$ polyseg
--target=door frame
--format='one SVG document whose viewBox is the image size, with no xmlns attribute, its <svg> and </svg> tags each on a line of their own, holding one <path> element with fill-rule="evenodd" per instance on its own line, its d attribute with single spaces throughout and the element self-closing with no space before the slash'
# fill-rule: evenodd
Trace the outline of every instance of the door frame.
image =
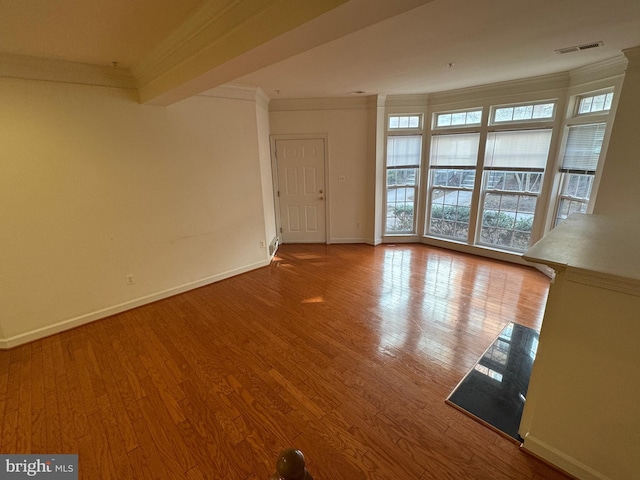
<svg viewBox="0 0 640 480">
<path fill-rule="evenodd" d="M 279 184 L 276 152 L 276 142 L 283 140 L 322 140 L 324 147 L 323 164 L 324 168 L 325 214 L 325 244 L 331 244 L 330 229 L 330 191 L 328 155 L 328 134 L 321 134 L 274 134 L 270 135 L 270 146 L 271 164 L 276 225 L 276 235 L 278 239 L 278 243 L 282 245 L 282 227 L 280 211 L 280 202 L 278 194 L 279 188 Z"/>
</svg>

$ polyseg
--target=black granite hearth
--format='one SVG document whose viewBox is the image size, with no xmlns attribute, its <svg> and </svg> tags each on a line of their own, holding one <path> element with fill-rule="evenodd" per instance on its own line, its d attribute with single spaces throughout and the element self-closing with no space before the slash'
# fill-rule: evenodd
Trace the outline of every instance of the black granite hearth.
<svg viewBox="0 0 640 480">
<path fill-rule="evenodd" d="M 518 431 L 526 397 L 531 371 L 537 348 L 539 335 L 535 330 L 510 322 L 473 368 L 458 385 L 446 402 L 519 442 L 523 442 Z"/>
</svg>

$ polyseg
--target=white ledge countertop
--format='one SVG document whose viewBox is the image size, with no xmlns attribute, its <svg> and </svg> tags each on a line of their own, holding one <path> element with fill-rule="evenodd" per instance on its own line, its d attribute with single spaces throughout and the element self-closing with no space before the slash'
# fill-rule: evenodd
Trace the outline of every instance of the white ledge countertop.
<svg viewBox="0 0 640 480">
<path fill-rule="evenodd" d="M 572 269 L 631 281 L 640 285 L 640 218 L 579 214 L 574 214 L 551 231 L 526 251 L 523 257 L 526 261 L 547 265 L 555 269 L 560 268 Z"/>
</svg>

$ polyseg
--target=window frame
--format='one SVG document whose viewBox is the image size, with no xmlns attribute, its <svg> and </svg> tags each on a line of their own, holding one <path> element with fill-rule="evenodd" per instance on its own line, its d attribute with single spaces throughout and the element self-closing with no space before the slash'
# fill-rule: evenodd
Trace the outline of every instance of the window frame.
<svg viewBox="0 0 640 480">
<path fill-rule="evenodd" d="M 551 195 L 550 202 L 551 207 L 548 212 L 547 230 L 553 229 L 563 221 L 560 217 L 563 202 L 567 201 L 585 205 L 584 212 L 588 214 L 592 212 L 605 159 L 619 94 L 620 86 L 619 82 L 613 81 L 608 81 L 605 87 L 588 90 L 582 89 L 573 92 L 569 97 L 569 105 L 564 123 L 561 127 L 562 139 L 557 156 L 557 164 L 555 168 L 555 188 Z M 595 171 L 588 174 L 592 176 L 589 198 L 587 199 L 570 196 L 563 194 L 563 189 L 570 175 L 581 173 L 572 171 L 566 172 L 561 171 L 568 143 L 570 129 L 576 127 L 596 124 L 605 124 L 605 130 Z M 580 101 L 586 98 L 609 93 L 613 94 L 611 109 L 579 114 Z"/>
<path fill-rule="evenodd" d="M 544 122 L 535 122 L 535 126 L 520 127 L 521 121 L 515 121 L 511 123 L 506 123 L 498 128 L 493 127 L 488 131 L 485 146 L 489 143 L 489 135 L 494 134 L 513 132 L 537 132 L 550 131 L 549 145 L 543 167 L 536 167 L 518 166 L 502 168 L 487 164 L 487 152 L 483 158 L 483 166 L 481 174 L 481 186 L 478 207 L 476 235 L 473 245 L 514 253 L 522 253 L 527 249 L 514 248 L 512 243 L 508 246 L 487 242 L 482 240 L 485 216 L 487 212 L 485 210 L 487 196 L 491 194 L 504 196 L 521 197 L 530 197 L 535 198 L 535 205 L 532 215 L 531 227 L 528 233 L 530 246 L 534 237 L 535 225 L 541 222 L 541 215 L 540 198 L 544 190 L 545 180 L 552 157 L 552 148 L 555 132 L 553 124 L 548 121 Z M 540 173 L 539 189 L 535 192 L 527 190 L 514 190 L 489 188 L 487 179 L 491 172 L 499 172 L 528 173 Z M 521 231 L 515 229 L 519 212 L 516 208 L 512 230 L 514 234 Z M 554 107 L 554 112 L 557 108 L 557 103 Z M 519 205 L 520 198 L 516 201 Z M 498 212 L 503 212 L 499 208 Z M 551 103 L 547 101 L 543 103 Z"/>
<path fill-rule="evenodd" d="M 384 198 L 382 216 L 382 237 L 399 237 L 416 236 L 419 228 L 419 216 L 421 201 L 421 193 L 422 171 L 424 160 L 425 151 L 424 128 L 424 113 L 412 111 L 410 112 L 404 110 L 400 112 L 392 112 L 385 115 L 384 161 L 384 175 L 383 192 Z M 416 170 L 414 187 L 412 229 L 408 230 L 398 231 L 388 230 L 389 191 L 396 188 L 390 188 L 388 184 L 388 172 L 392 170 L 405 169 L 412 168 Z M 420 136 L 420 154 L 417 165 L 405 166 L 395 166 L 389 167 L 388 163 L 389 159 L 389 154 L 388 150 L 389 142 L 389 138 L 396 137 L 406 137 L 409 136 Z M 390 119 L 393 117 L 411 117 L 414 116 L 419 116 L 419 127 L 395 128 L 390 127 Z"/>
</svg>

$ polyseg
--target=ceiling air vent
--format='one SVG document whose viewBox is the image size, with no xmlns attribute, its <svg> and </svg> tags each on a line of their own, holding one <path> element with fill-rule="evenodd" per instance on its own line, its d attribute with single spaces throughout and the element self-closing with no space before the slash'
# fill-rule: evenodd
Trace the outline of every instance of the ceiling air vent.
<svg viewBox="0 0 640 480">
<path fill-rule="evenodd" d="M 554 51 L 558 54 L 564 54 L 568 53 L 581 51 L 604 46 L 604 43 L 601 41 L 580 45 L 562 48 Z"/>
</svg>

